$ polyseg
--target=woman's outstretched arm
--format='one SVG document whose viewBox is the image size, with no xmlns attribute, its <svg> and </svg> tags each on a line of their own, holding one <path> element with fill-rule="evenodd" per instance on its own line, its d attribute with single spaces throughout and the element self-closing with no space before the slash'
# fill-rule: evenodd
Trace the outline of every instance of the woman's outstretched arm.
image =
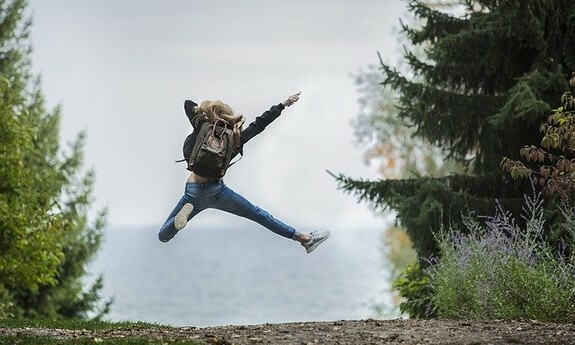
<svg viewBox="0 0 575 345">
<path fill-rule="evenodd" d="M 260 133 L 272 122 L 278 117 L 279 117 L 283 109 L 292 105 L 299 100 L 300 95 L 301 91 L 297 93 L 290 96 L 283 102 L 273 106 L 268 110 L 261 115 L 256 118 L 252 123 L 250 123 L 246 129 L 242 131 L 241 136 L 241 142 L 240 147 L 244 145 L 247 142 L 255 136 Z"/>
</svg>

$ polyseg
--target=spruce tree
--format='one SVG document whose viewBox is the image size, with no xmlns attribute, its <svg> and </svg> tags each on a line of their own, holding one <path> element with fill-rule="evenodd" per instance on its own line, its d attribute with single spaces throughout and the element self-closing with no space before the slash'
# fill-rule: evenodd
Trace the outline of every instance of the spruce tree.
<svg viewBox="0 0 575 345">
<path fill-rule="evenodd" d="M 16 316 L 33 317 L 87 317 L 91 311 L 96 316 L 106 311 L 109 303 L 100 304 L 99 291 L 102 286 L 101 276 L 91 287 L 84 288 L 82 282 L 86 265 L 96 252 L 101 241 L 104 216 L 101 212 L 93 222 L 89 223 L 87 213 L 91 200 L 93 172 L 82 172 L 84 134 L 80 133 L 78 137 L 65 153 L 60 147 L 59 129 L 60 109 L 47 110 L 40 88 L 39 78 L 31 73 L 29 33 L 32 21 L 25 18 L 26 0 L 0 0 L 0 317 Z"/>
<path fill-rule="evenodd" d="M 496 200 L 506 209 L 517 212 L 521 206 L 522 197 L 528 190 L 530 184 L 513 181 L 500 167 L 502 156 L 518 160 L 521 147 L 541 141 L 539 127 L 555 104 L 557 95 L 566 90 L 568 77 L 575 68 L 575 2 L 568 0 L 460 0 L 461 15 L 435 10 L 420 0 L 409 1 L 408 9 L 423 24 L 419 27 L 402 26 L 402 30 L 414 46 L 426 47 L 423 58 L 407 49 L 403 57 L 409 68 L 409 73 L 403 74 L 390 66 L 382 63 L 382 85 L 398 92 L 399 115 L 414 125 L 415 135 L 442 149 L 445 158 L 453 159 L 466 168 L 465 172 L 442 177 L 423 176 L 409 179 L 369 181 L 338 175 L 339 187 L 379 207 L 393 209 L 413 240 L 420 257 L 428 257 L 437 251 L 432 232 L 449 223 L 456 224 L 470 209 L 482 215 L 493 214 Z"/>
</svg>

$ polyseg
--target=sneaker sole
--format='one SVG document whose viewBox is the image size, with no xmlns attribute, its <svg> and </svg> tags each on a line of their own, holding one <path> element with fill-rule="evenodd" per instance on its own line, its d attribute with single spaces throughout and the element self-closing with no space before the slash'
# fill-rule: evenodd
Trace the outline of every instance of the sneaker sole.
<svg viewBox="0 0 575 345">
<path fill-rule="evenodd" d="M 182 208 L 176 215 L 174 219 L 174 226 L 176 230 L 180 230 L 184 228 L 187 224 L 189 215 L 192 213 L 193 209 L 193 205 L 189 203 L 186 203 Z"/>
<path fill-rule="evenodd" d="M 330 234 L 330 232 L 327 232 L 327 235 L 323 238 L 310 247 L 308 248 L 306 248 L 306 250 L 308 254 L 310 253 L 314 250 L 322 243 L 329 238 Z"/>
</svg>

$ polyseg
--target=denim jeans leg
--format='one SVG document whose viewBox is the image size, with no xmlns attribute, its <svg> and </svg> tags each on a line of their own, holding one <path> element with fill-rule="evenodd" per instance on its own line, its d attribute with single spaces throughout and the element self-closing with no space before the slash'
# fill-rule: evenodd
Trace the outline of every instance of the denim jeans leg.
<svg viewBox="0 0 575 345">
<path fill-rule="evenodd" d="M 175 236 L 178 231 L 174 225 L 174 219 L 177 213 L 182 209 L 185 204 L 189 202 L 184 194 L 181 198 L 160 229 L 159 234 L 158 232 L 158 237 L 161 242 L 167 242 Z"/>
<path fill-rule="evenodd" d="M 224 185 L 224 187 L 220 193 L 219 198 L 219 203 L 214 207 L 216 208 L 253 221 L 263 226 L 277 234 L 287 238 L 293 239 L 296 232 L 294 228 L 286 224 L 275 218 L 266 211 L 254 205 L 242 196 Z"/>
</svg>

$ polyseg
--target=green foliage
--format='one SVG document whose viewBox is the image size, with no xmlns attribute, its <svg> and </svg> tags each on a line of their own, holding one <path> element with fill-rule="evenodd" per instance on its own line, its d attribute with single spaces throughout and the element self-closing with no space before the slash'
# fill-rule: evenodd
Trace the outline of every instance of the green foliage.
<svg viewBox="0 0 575 345">
<path fill-rule="evenodd" d="M 566 91 L 561 98 L 562 106 L 552 110 L 545 123 L 541 125 L 540 129 L 544 136 L 541 141 L 541 147 L 533 145 L 527 145 L 520 150 L 520 155 L 527 161 L 528 165 L 520 161 L 504 157 L 501 162 L 503 170 L 508 171 L 513 179 L 524 178 L 529 178 L 541 187 L 547 196 L 558 195 L 564 200 L 570 197 L 575 191 L 575 100 L 570 91 Z M 575 86 L 575 73 L 570 82 L 571 86 Z"/>
<path fill-rule="evenodd" d="M 184 339 L 160 339 L 144 337 L 114 338 L 102 338 L 98 337 L 92 338 L 60 338 L 44 336 L 36 336 L 19 334 L 15 336 L 0 336 L 0 345 L 167 345 L 171 344 L 186 345 L 196 345 L 205 344 L 194 340 Z M 222 342 L 222 344 L 227 344 L 227 342 Z"/>
<path fill-rule="evenodd" d="M 161 327 L 168 328 L 168 326 L 163 326 L 159 324 L 143 322 L 139 321 L 135 322 L 130 321 L 112 322 L 97 320 L 67 319 L 33 319 L 12 318 L 8 319 L 0 319 L 0 327 L 7 328 L 44 328 L 57 329 L 80 330 L 84 329 L 95 330 L 119 330 L 142 329 L 148 329 L 156 327 Z"/>
<path fill-rule="evenodd" d="M 440 250 L 432 233 L 447 224 L 457 226 L 463 222 L 463 215 L 472 210 L 480 214 L 488 214 L 496 205 L 496 201 L 515 214 L 520 213 L 522 196 L 529 187 L 528 180 L 514 181 L 500 170 L 501 157 L 519 158 L 519 150 L 540 140 L 539 125 L 550 110 L 555 96 L 565 89 L 565 71 L 572 71 L 575 63 L 575 2 L 564 0 L 478 1 L 460 1 L 459 16 L 432 8 L 423 1 L 409 1 L 409 11 L 414 14 L 416 26 L 402 23 L 403 32 L 409 40 L 403 57 L 407 67 L 400 70 L 380 61 L 381 82 L 379 99 L 362 90 L 369 101 L 374 99 L 387 104 L 391 101 L 395 103 L 395 108 L 378 106 L 377 101 L 371 101 L 372 116 L 360 116 L 364 137 L 370 125 L 376 139 L 373 147 L 389 147 L 389 141 L 406 141 L 394 131 L 389 131 L 396 123 L 383 120 L 397 118 L 415 138 L 412 142 L 428 143 L 431 152 L 442 154 L 442 161 L 455 161 L 458 167 L 441 174 L 421 171 L 398 180 L 369 181 L 337 175 L 339 187 L 380 209 L 389 208 L 397 212 L 398 219 L 413 241 L 422 265 L 427 265 L 426 259 Z M 424 306 L 420 297 L 401 292 L 411 305 L 409 314 L 418 315 L 416 311 Z M 383 154 L 396 153 L 398 149 L 375 151 Z"/>
<path fill-rule="evenodd" d="M 92 226 L 88 224 L 87 214 L 94 174 L 82 172 L 84 135 L 80 134 L 67 153 L 61 151 L 59 143 L 60 110 L 46 111 L 38 80 L 30 72 L 28 33 L 31 21 L 23 19 L 26 0 L 0 0 L 0 244 L 0 316 L 55 317 L 84 317 L 96 307 L 101 280 L 86 292 L 82 290 L 81 279 L 85 272 L 85 265 L 92 258 L 99 246 L 104 214 L 99 215 Z"/>
<path fill-rule="evenodd" d="M 399 110 L 397 102 L 397 94 L 389 87 L 382 87 L 381 83 L 382 79 L 381 73 L 370 65 L 370 69 L 355 76 L 355 81 L 361 95 L 359 100 L 360 106 L 360 113 L 353 122 L 357 144 L 366 148 L 364 156 L 366 164 L 378 163 L 378 171 L 381 176 L 387 178 L 412 177 L 422 174 L 434 176 L 441 176 L 456 169 L 455 163 L 449 160 L 442 160 L 440 150 L 424 139 L 414 136 L 415 130 L 409 120 L 398 116 Z"/>
<path fill-rule="evenodd" d="M 49 336 L 43 332 L 38 332 L 44 335 L 36 335 L 20 332 L 16 335 L 10 335 L 4 334 L 0 335 L 0 344 L 12 345 L 17 344 L 29 345 L 33 344 L 44 345 L 49 344 L 62 345 L 102 344 L 117 345 L 156 344 L 160 345 L 167 344 L 185 344 L 189 345 L 200 344 L 196 341 L 174 336 L 172 332 L 172 327 L 140 322 L 111 322 L 75 320 L 55 320 L 43 319 L 39 320 L 21 319 L 0 320 L 0 327 L 11 329 L 30 329 L 59 330 L 65 334 L 79 331 L 64 337 Z M 147 335 L 148 330 L 155 333 Z"/>
<path fill-rule="evenodd" d="M 431 306 L 431 291 L 430 276 L 421 268 L 419 263 L 417 262 L 407 266 L 404 272 L 401 276 L 394 280 L 393 284 L 393 288 L 396 289 L 404 300 L 400 304 L 400 312 L 406 314 L 411 318 L 429 318 L 435 316 L 433 308 Z"/>
<path fill-rule="evenodd" d="M 7 286 L 24 286 L 31 291 L 37 291 L 39 285 L 56 284 L 55 271 L 63 257 L 57 245 L 63 236 L 58 230 L 62 220 L 57 218 L 49 219 L 43 218 L 43 213 L 49 210 L 50 206 L 47 201 L 31 191 L 37 189 L 37 184 L 41 181 L 46 183 L 60 185 L 57 172 L 48 170 L 38 177 L 35 172 L 26 168 L 30 160 L 40 158 L 34 153 L 36 130 L 28 125 L 27 121 L 23 121 L 24 117 L 29 115 L 33 107 L 24 103 L 25 86 L 18 73 L 10 79 L 14 67 L 9 64 L 11 58 L 19 57 L 20 53 L 9 50 L 5 55 L 0 57 L 0 72 L 3 77 L 0 83 L 0 123 L 2 123 L 0 139 L 0 161 L 0 222 L 2 247 L 0 251 L 4 255 L 0 265 L 0 281 Z M 16 27 L 16 17 L 7 14 L 2 20 L 2 27 Z M 21 11 L 24 4 L 20 1 L 13 3 L 13 11 Z M 26 35 L 22 33 L 7 42 L 15 45 L 17 41 Z"/>
<path fill-rule="evenodd" d="M 484 213 L 493 208 L 497 199 L 512 212 L 520 209 L 522 195 L 528 190 L 529 182 L 514 182 L 500 168 L 501 156 L 518 159 L 520 149 L 539 140 L 539 125 L 550 110 L 555 96 L 567 88 L 565 71 L 575 71 L 575 2 L 566 0 L 529 0 L 497 2 L 484 0 L 460 1 L 459 15 L 432 9 L 425 1 L 415 0 L 409 2 L 409 10 L 421 25 L 413 27 L 402 23 L 402 31 L 410 41 L 403 58 L 408 67 L 405 73 L 381 62 L 382 82 L 382 93 L 389 89 L 398 95 L 397 116 L 413 127 L 413 133 L 420 140 L 440 148 L 444 160 L 452 159 L 464 168 L 449 176 L 430 177 L 424 176 L 398 180 L 367 181 L 339 176 L 339 187 L 380 208 L 389 207 L 397 212 L 398 218 L 413 240 L 419 257 L 428 257 L 439 250 L 431 233 L 447 223 L 461 223 L 463 211 L 472 210 Z"/>
<path fill-rule="evenodd" d="M 419 258 L 428 258 L 438 251 L 433 235 L 432 229 L 440 229 L 443 225 L 454 221 L 471 209 L 484 214 L 493 210 L 496 204 L 495 198 L 499 199 L 505 207 L 514 211 L 520 211 L 521 198 L 514 196 L 526 189 L 519 183 L 510 183 L 511 179 L 501 179 L 499 173 L 480 177 L 457 175 L 438 178 L 424 177 L 415 179 L 371 181 L 350 179 L 342 175 L 335 176 L 341 189 L 350 191 L 361 201 L 366 201 L 378 206 L 382 209 L 391 208 L 397 211 L 400 216 L 402 225 L 410 236 L 417 251 Z"/>
<path fill-rule="evenodd" d="M 0 336 L 0 345 L 167 345 L 171 344 L 186 345 L 199 345 L 202 344 L 194 340 L 180 339 L 153 339 L 133 337 L 127 338 L 72 338 L 66 339 L 44 336 L 19 335 L 15 336 Z"/>
<path fill-rule="evenodd" d="M 438 315 L 445 318 L 486 320 L 493 319 L 532 319 L 550 322 L 575 322 L 575 282 L 573 278 L 575 271 L 575 253 L 566 250 L 575 248 L 575 221 L 573 209 L 563 207 L 564 223 L 567 235 L 559 249 L 549 244 L 544 236 L 544 216 L 542 198 L 527 198 L 523 216 L 526 221 L 526 227 L 520 227 L 511 215 L 500 207 L 495 216 L 482 221 L 477 217 L 466 217 L 465 231 L 451 228 L 438 234 L 438 240 L 441 250 L 441 260 L 426 270 L 431 277 L 432 302 Z"/>
</svg>

